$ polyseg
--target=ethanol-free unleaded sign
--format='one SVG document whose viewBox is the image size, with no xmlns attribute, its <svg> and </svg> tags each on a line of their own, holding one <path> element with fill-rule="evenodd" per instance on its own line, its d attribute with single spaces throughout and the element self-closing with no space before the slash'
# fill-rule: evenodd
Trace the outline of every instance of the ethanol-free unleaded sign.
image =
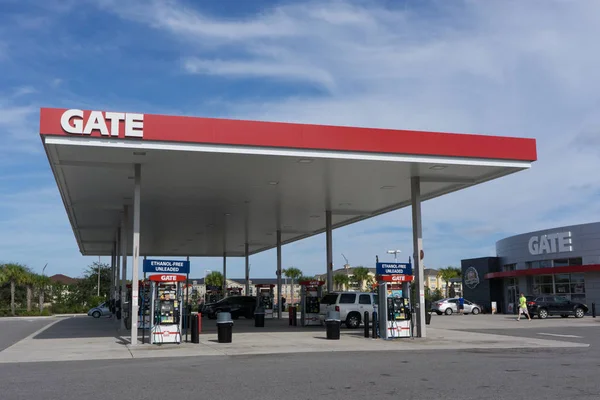
<svg viewBox="0 0 600 400">
<path fill-rule="evenodd" d="M 147 259 L 143 261 L 143 272 L 148 273 L 160 273 L 183 274 L 189 274 L 190 270 L 190 261 L 168 260 L 157 260 Z"/>
<path fill-rule="evenodd" d="M 376 271 L 377 275 L 412 275 L 412 263 L 376 263 Z"/>
</svg>

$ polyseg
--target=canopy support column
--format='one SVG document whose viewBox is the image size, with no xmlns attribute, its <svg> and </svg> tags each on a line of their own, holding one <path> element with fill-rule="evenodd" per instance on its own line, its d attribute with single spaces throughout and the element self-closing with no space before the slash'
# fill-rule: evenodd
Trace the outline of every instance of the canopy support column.
<svg viewBox="0 0 600 400">
<path fill-rule="evenodd" d="M 413 258 L 413 263 L 416 288 L 416 299 L 413 299 L 416 310 L 416 319 L 417 337 L 426 338 L 425 315 L 424 272 L 421 257 L 423 250 L 421 206 L 420 177 L 411 177 L 411 184 L 412 223 L 413 231 L 413 247 L 414 251 Z"/>
<path fill-rule="evenodd" d="M 122 317 L 122 306 L 120 305 L 121 297 L 120 293 L 121 281 L 121 258 L 119 252 L 121 248 L 121 230 L 117 229 L 116 233 L 115 250 L 115 259 L 116 263 L 115 268 L 115 286 L 114 288 L 116 304 L 115 305 L 115 309 Z M 115 323 L 119 324 L 119 319 L 115 317 Z"/>
<path fill-rule="evenodd" d="M 277 277 L 277 293 L 278 299 L 276 299 L 278 306 L 278 319 L 281 319 L 282 315 L 282 283 L 281 275 L 282 273 L 282 261 L 281 234 L 281 230 L 277 230 L 277 269 L 276 273 Z"/>
<path fill-rule="evenodd" d="M 127 308 L 127 290 L 126 286 L 127 276 L 127 253 L 126 249 L 127 239 L 128 210 L 129 206 L 125 205 L 124 210 L 123 217 L 121 225 L 121 231 L 120 235 L 121 245 L 122 269 L 121 274 L 121 292 L 120 296 L 121 300 L 121 319 L 120 327 L 123 331 L 126 329 L 125 320 L 125 316 Z"/>
<path fill-rule="evenodd" d="M 333 291 L 333 267 L 332 244 L 332 214 L 329 209 L 326 213 L 326 243 L 327 265 L 327 292 L 329 293 Z"/>
<path fill-rule="evenodd" d="M 223 256 L 223 280 L 222 284 L 223 298 L 227 296 L 227 261 L 226 254 L 224 251 Z M 206 281 L 205 284 L 206 286 Z"/>
<path fill-rule="evenodd" d="M 137 346 L 138 322 L 138 304 L 139 282 L 139 258 L 140 236 L 140 221 L 141 191 L 141 164 L 135 164 L 135 179 L 133 213 L 133 235 L 132 258 L 132 286 L 131 309 L 130 317 L 131 323 L 131 346 Z"/>
<path fill-rule="evenodd" d="M 245 292 L 246 296 L 250 296 L 250 282 L 249 275 L 250 271 L 249 260 L 249 244 L 245 242 Z"/>
</svg>

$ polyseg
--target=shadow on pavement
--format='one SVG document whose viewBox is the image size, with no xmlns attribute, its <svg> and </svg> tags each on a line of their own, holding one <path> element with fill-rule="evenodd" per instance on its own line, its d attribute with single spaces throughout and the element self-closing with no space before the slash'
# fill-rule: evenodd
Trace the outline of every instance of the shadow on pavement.
<svg viewBox="0 0 600 400">
<path fill-rule="evenodd" d="M 115 321 L 107 318 L 101 318 L 97 319 L 85 316 L 86 317 L 76 317 L 66 318 L 55 324 L 34 337 L 33 339 L 58 339 L 81 338 L 91 338 L 114 337 L 121 339 L 117 334 Z"/>
</svg>

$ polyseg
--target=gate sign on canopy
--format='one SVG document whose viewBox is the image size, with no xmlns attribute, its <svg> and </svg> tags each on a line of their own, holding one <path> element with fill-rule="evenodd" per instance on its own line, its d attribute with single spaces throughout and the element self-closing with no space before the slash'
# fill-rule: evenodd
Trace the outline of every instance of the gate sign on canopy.
<svg viewBox="0 0 600 400">
<path fill-rule="evenodd" d="M 376 263 L 376 275 L 412 275 L 412 263 Z"/>
<path fill-rule="evenodd" d="M 170 260 L 157 260 L 147 259 L 143 261 L 143 273 L 159 273 L 182 274 L 189 274 L 190 270 L 190 261 Z"/>
</svg>

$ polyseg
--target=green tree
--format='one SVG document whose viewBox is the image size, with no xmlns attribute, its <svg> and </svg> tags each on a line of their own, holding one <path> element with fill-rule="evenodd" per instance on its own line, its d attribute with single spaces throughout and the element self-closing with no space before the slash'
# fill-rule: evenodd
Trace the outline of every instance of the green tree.
<svg viewBox="0 0 600 400">
<path fill-rule="evenodd" d="M 39 311 L 42 315 L 44 306 L 45 299 L 45 295 L 51 283 L 49 277 L 42 275 L 36 275 L 35 284 L 36 289 L 37 287 L 38 297 L 38 301 Z"/>
<path fill-rule="evenodd" d="M 291 279 L 291 300 L 290 304 L 294 304 L 294 293 L 295 283 L 298 279 L 299 278 L 303 276 L 303 272 L 299 269 L 294 267 L 289 267 L 291 268 L 284 269 L 283 272 L 286 277 Z"/>
<path fill-rule="evenodd" d="M 460 277 L 462 273 L 461 274 L 461 269 L 455 267 L 449 266 L 447 268 L 443 268 L 439 269 L 437 276 L 443 280 L 445 281 L 445 296 L 448 296 L 448 290 L 450 283 L 451 279 Z"/>
<path fill-rule="evenodd" d="M 14 263 L 4 264 L 3 271 L 4 280 L 10 283 L 11 298 L 10 305 L 11 309 L 11 313 L 13 316 L 16 315 L 15 301 L 15 293 L 17 285 L 21 285 L 28 271 L 26 267 L 20 264 Z"/>
<path fill-rule="evenodd" d="M 37 279 L 37 274 L 26 270 L 22 278 L 21 282 L 26 288 L 26 297 L 27 311 L 31 313 L 32 306 L 33 292 Z"/>
<path fill-rule="evenodd" d="M 368 279 L 370 275 L 369 276 L 369 271 L 367 268 L 360 266 L 353 268 L 352 272 L 353 276 L 353 280 L 358 284 L 361 291 L 363 290 L 364 284 Z"/>
<path fill-rule="evenodd" d="M 333 280 L 338 290 L 343 290 L 348 286 L 350 282 L 350 278 L 349 276 L 345 274 L 340 273 L 334 275 Z"/>
<path fill-rule="evenodd" d="M 214 286 L 221 287 L 223 284 L 224 278 L 222 273 L 217 271 L 212 271 L 211 273 L 206 276 L 205 284 L 209 286 Z"/>
</svg>

